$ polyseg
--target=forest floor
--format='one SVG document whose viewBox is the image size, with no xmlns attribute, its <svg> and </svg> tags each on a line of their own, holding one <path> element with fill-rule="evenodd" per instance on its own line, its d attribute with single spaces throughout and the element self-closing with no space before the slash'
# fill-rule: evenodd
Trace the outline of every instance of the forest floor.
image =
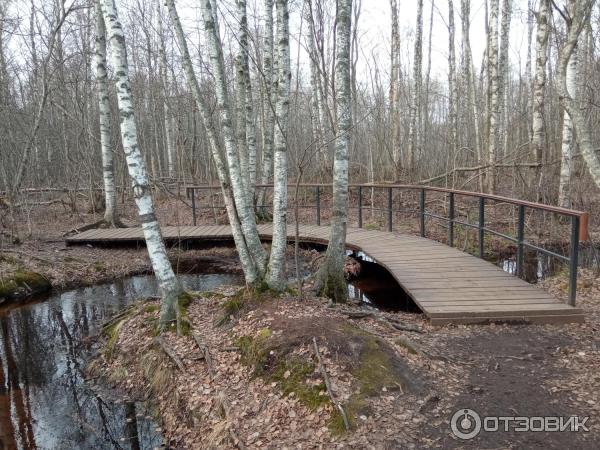
<svg viewBox="0 0 600 450">
<path fill-rule="evenodd" d="M 432 327 L 422 315 L 397 312 L 369 312 L 353 304 L 332 307 L 326 300 L 308 294 L 301 300 L 295 295 L 250 297 L 240 286 L 224 287 L 210 293 L 194 293 L 192 302 L 185 307 L 192 333 L 181 337 L 169 332 L 158 342 L 152 331 L 158 312 L 153 302 L 142 303 L 109 330 L 110 338 L 102 344 L 94 368 L 128 396 L 149 399 L 160 413 L 164 435 L 174 448 L 287 448 L 554 448 L 595 449 L 600 441 L 600 280 L 595 272 L 581 270 L 577 303 L 586 313 L 586 323 L 565 325 L 497 325 Z M 37 221 L 29 234 L 25 222 L 18 233 L 31 235 L 15 245 L 4 238 L 0 251 L 0 279 L 24 269 L 42 274 L 59 290 L 150 271 L 145 248 L 64 247 L 63 233 L 94 219 L 90 214 L 72 217 L 53 210 Z M 469 408 L 484 416 L 587 416 L 590 432 L 483 432 L 467 442 L 453 436 L 449 422 L 455 411 Z M 239 270 L 233 248 L 184 250 L 170 249 L 170 257 L 183 271 L 193 272 L 210 262 L 225 272 Z M 566 301 L 566 281 L 563 274 L 543 281 L 540 286 Z M 332 405 L 322 371 L 327 373 L 335 399 L 342 404 L 352 429 L 345 432 L 339 411 Z M 173 224 L 187 221 L 159 209 L 160 222 Z M 165 348 L 180 362 L 181 368 L 164 352 Z M 124 218 L 133 223 L 131 213 Z"/>
</svg>

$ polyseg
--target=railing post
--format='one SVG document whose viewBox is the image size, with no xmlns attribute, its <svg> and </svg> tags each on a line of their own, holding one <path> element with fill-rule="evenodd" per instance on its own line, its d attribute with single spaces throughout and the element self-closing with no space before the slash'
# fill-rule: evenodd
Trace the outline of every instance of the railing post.
<svg viewBox="0 0 600 450">
<path fill-rule="evenodd" d="M 519 205 L 518 218 L 517 243 L 516 273 L 518 277 L 522 277 L 523 273 L 524 245 L 523 243 L 524 241 L 525 213 L 525 205 Z"/>
<path fill-rule="evenodd" d="M 425 189 L 421 187 L 420 193 L 420 197 L 419 201 L 420 205 L 420 231 L 421 237 L 425 237 Z"/>
<path fill-rule="evenodd" d="M 358 227 L 362 229 L 363 224 L 362 215 L 362 186 L 358 186 Z"/>
<path fill-rule="evenodd" d="M 190 188 L 191 201 L 192 205 L 193 223 L 193 224 L 195 227 L 197 223 L 196 214 L 196 209 L 195 194 L 195 190 L 194 188 Z"/>
<path fill-rule="evenodd" d="M 388 231 L 392 233 L 393 227 L 393 213 L 392 209 L 393 205 L 393 192 L 391 187 L 389 187 L 388 190 Z"/>
<path fill-rule="evenodd" d="M 448 245 L 453 248 L 454 240 L 454 233 L 455 199 L 454 194 L 452 191 L 449 195 L 449 205 L 448 228 Z"/>
<path fill-rule="evenodd" d="M 569 304 L 574 307 L 576 303 L 577 285 L 577 276 L 579 243 L 580 221 L 580 216 L 571 216 L 571 238 L 569 264 Z"/>
<path fill-rule="evenodd" d="M 316 218 L 317 226 L 321 226 L 321 213 L 320 192 L 320 186 L 316 185 Z"/>
<path fill-rule="evenodd" d="M 484 241 L 485 235 L 485 197 L 479 197 L 479 214 L 478 235 L 479 253 L 479 257 L 483 259 L 485 255 Z"/>
</svg>

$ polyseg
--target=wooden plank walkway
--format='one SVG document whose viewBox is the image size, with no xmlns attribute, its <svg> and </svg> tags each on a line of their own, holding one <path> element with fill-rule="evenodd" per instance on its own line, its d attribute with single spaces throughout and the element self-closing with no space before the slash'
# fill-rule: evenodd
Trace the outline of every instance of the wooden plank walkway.
<svg viewBox="0 0 600 450">
<path fill-rule="evenodd" d="M 495 265 L 438 242 L 415 236 L 353 228 L 349 228 L 347 235 L 347 248 L 361 251 L 386 268 L 429 318 L 432 324 L 483 323 L 493 321 L 522 321 L 536 323 L 554 323 L 581 322 L 585 319 L 582 311 L 558 300 L 543 290 L 503 271 Z M 198 226 L 162 227 L 163 236 L 168 243 L 182 241 L 232 240 L 231 232 L 228 225 L 217 226 L 203 225 Z M 66 238 L 67 244 L 105 244 L 123 242 L 143 242 L 142 228 L 91 230 Z M 301 241 L 323 244 L 328 243 L 329 227 L 301 225 L 300 230 Z M 261 224 L 258 229 L 262 240 L 271 240 L 271 224 Z M 293 241 L 293 228 L 288 226 L 288 238 Z"/>
</svg>

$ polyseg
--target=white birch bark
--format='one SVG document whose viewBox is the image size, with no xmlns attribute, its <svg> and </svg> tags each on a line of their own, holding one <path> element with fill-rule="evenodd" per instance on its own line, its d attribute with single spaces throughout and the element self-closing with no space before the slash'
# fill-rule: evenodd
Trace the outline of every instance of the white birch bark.
<svg viewBox="0 0 600 450">
<path fill-rule="evenodd" d="M 574 126 L 577 142 L 580 150 L 589 172 L 596 186 L 600 187 L 600 158 L 596 152 L 590 129 L 585 117 L 583 102 L 578 101 L 570 96 L 567 77 L 568 65 L 571 57 L 575 50 L 582 31 L 589 22 L 594 0 L 569 0 L 569 11 L 571 19 L 568 29 L 567 39 L 560 53 L 557 73 L 559 94 L 564 107 L 571 118 Z"/>
<path fill-rule="evenodd" d="M 273 64 L 274 52 L 273 10 L 274 6 L 274 0 L 265 0 L 264 5 L 264 22 L 265 34 L 263 42 L 264 47 L 263 52 L 263 84 L 264 88 L 263 105 L 264 114 L 262 136 L 262 147 L 261 184 L 267 184 L 271 182 L 273 171 L 273 150 L 275 106 L 276 93 L 275 77 Z M 257 205 L 266 205 L 266 189 L 259 189 L 259 194 L 257 198 Z M 264 211 L 259 209 L 259 214 L 264 215 Z"/>
<path fill-rule="evenodd" d="M 480 116 L 475 83 L 475 71 L 473 65 L 472 53 L 470 41 L 470 0 L 461 0 L 462 40 L 463 38 L 464 65 L 463 69 L 464 71 L 465 85 L 467 89 L 469 103 L 473 119 L 473 127 L 475 142 L 475 151 L 478 162 L 481 166 L 483 161 L 482 152 L 481 137 L 479 121 Z"/>
<path fill-rule="evenodd" d="M 533 88 L 532 129 L 532 150 L 534 161 L 541 165 L 543 158 L 543 151 L 545 143 L 544 112 L 544 103 L 546 80 L 546 67 L 548 55 L 549 21 L 549 0 L 540 0 L 537 15 L 535 73 Z"/>
<path fill-rule="evenodd" d="M 417 0 L 417 20 L 415 34 L 414 56 L 413 67 L 413 90 L 411 94 L 409 121 L 409 138 L 408 161 L 408 168 L 411 172 L 411 177 L 414 169 L 418 148 L 418 122 L 419 124 L 418 112 L 420 108 L 422 65 L 422 45 L 423 23 L 423 0 Z"/>
<path fill-rule="evenodd" d="M 345 249 L 347 226 L 348 180 L 348 153 L 350 146 L 350 134 L 352 126 L 351 92 L 350 73 L 350 49 L 352 0 L 339 0 L 336 21 L 337 30 L 336 39 L 336 64 L 335 68 L 337 125 L 335 143 L 335 151 L 333 181 L 333 202 L 330 237 L 325 259 L 317 277 L 316 288 L 321 294 L 329 297 L 338 302 L 345 302 L 347 298 L 347 286 L 343 271 L 345 256 Z"/>
<path fill-rule="evenodd" d="M 499 0 L 491 0 L 490 5 L 490 13 L 488 25 L 488 86 L 489 105 L 488 108 L 488 153 L 487 157 L 489 166 L 487 178 L 488 184 L 487 188 L 490 193 L 495 193 L 497 176 L 496 172 L 498 137 L 499 116 L 498 111 L 499 87 L 498 64 L 498 29 L 499 7 Z"/>
<path fill-rule="evenodd" d="M 501 30 L 500 34 L 501 38 L 498 67 L 499 72 L 498 95 L 498 118 L 499 122 L 498 131 L 499 140 L 498 145 L 502 145 L 501 151 L 503 156 L 507 153 L 507 139 L 508 135 L 507 131 L 508 123 L 508 102 L 510 63 L 508 54 L 510 38 L 510 27 L 512 15 L 512 0 L 503 0 L 502 7 L 501 26 Z"/>
<path fill-rule="evenodd" d="M 274 136 L 274 188 L 273 211 L 273 232 L 271 252 L 269 261 L 267 281 L 270 288 L 279 291 L 286 288 L 285 273 L 285 262 L 287 239 L 286 225 L 287 221 L 287 140 L 289 103 L 291 76 L 290 59 L 288 0 L 276 0 L 277 30 L 278 82 L 278 94 L 276 108 L 277 121 Z"/>
<path fill-rule="evenodd" d="M 96 22 L 95 73 L 96 77 L 99 112 L 100 140 L 102 161 L 105 205 L 104 222 L 111 227 L 116 227 L 120 224 L 117 212 L 116 191 L 115 187 L 113 153 L 111 146 L 111 133 L 110 108 L 107 67 L 106 30 L 103 14 L 101 8 L 100 1 L 96 0 L 95 8 Z"/>
<path fill-rule="evenodd" d="M 164 118 L 165 140 L 167 155 L 167 165 L 169 177 L 175 177 L 175 168 L 176 162 L 174 136 L 175 131 L 174 126 L 174 118 L 171 109 L 169 97 L 169 81 L 167 59 L 164 39 L 163 20 L 160 12 L 161 0 L 156 0 L 159 41 L 159 70 L 160 78 L 163 90 L 163 104 Z"/>
<path fill-rule="evenodd" d="M 220 152 L 217 134 L 209 112 L 203 101 L 197 79 L 193 67 L 189 51 L 174 0 L 167 0 L 166 4 L 180 50 L 184 69 L 189 87 L 197 107 L 200 112 L 207 135 L 212 156 L 221 188 L 230 225 L 246 281 L 249 285 L 260 281 L 259 272 L 248 248 L 237 212 L 233 195 L 226 162 Z"/>
<path fill-rule="evenodd" d="M 454 156 L 457 152 L 458 131 L 457 114 L 456 107 L 457 103 L 456 82 L 456 66 L 455 43 L 455 33 L 454 10 L 453 0 L 448 0 L 448 8 L 449 20 L 448 24 L 449 38 L 449 51 L 448 56 L 449 72 L 448 77 L 449 97 L 448 110 L 449 132 L 449 143 L 450 155 Z"/>
<path fill-rule="evenodd" d="M 229 178 L 232 187 L 236 208 L 248 249 L 255 262 L 259 275 L 264 276 L 266 265 L 266 253 L 261 243 L 256 225 L 252 199 L 248 198 L 248 192 L 244 191 L 244 187 L 241 172 L 238 146 L 235 137 L 231 116 L 229 96 L 227 90 L 224 60 L 215 12 L 211 0 L 201 0 L 201 7 L 212 72 L 214 77 L 217 102 L 221 123 L 221 127 L 229 173 Z"/>
<path fill-rule="evenodd" d="M 148 251 L 154 272 L 160 286 L 162 297 L 160 319 L 160 326 L 164 328 L 177 319 L 176 309 L 178 298 L 182 290 L 169 261 L 159 225 L 154 210 L 149 181 L 144 161 L 138 145 L 135 115 L 133 106 L 124 32 L 118 17 L 117 11 L 113 0 L 101 0 L 101 4 L 111 49 L 111 58 L 115 72 L 115 83 L 120 114 L 120 123 L 122 142 L 126 158 L 129 174 L 132 180 L 133 191 Z"/>
<path fill-rule="evenodd" d="M 571 190 L 573 163 L 573 154 L 575 141 L 574 136 L 573 122 L 571 116 L 568 111 L 565 111 L 563 117 L 561 152 L 561 161 L 559 183 L 559 191 L 558 204 L 563 207 L 567 208 L 571 207 Z M 566 85 L 568 94 L 573 101 L 577 102 L 577 74 L 578 68 L 577 47 L 575 47 L 569 59 L 566 72 Z"/>
<path fill-rule="evenodd" d="M 239 161 L 242 178 L 243 191 L 249 194 L 250 190 L 249 159 L 247 138 L 246 117 L 246 102 L 247 94 L 246 89 L 247 51 L 248 39 L 246 29 L 246 4 L 245 0 L 236 0 L 237 6 L 237 12 L 238 32 L 236 36 L 238 44 L 237 53 L 235 57 L 235 64 L 236 72 L 235 81 L 236 93 L 235 97 L 236 103 L 236 129 L 237 147 L 239 155 Z"/>
</svg>

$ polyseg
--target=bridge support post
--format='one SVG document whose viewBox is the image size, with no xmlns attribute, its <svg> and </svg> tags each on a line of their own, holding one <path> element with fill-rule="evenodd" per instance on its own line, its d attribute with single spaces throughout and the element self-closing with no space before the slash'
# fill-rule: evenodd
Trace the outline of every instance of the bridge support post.
<svg viewBox="0 0 600 450">
<path fill-rule="evenodd" d="M 420 205 L 420 231 L 421 237 L 425 237 L 425 189 L 422 188 L 420 191 L 419 203 Z"/>
<path fill-rule="evenodd" d="M 321 212 L 320 191 L 320 186 L 316 185 L 316 220 L 317 226 L 321 226 Z"/>
<path fill-rule="evenodd" d="M 516 271 L 517 276 L 522 278 L 523 272 L 524 246 L 524 238 L 525 216 L 525 208 L 523 205 L 519 205 L 518 220 L 517 243 Z"/>
<path fill-rule="evenodd" d="M 362 186 L 359 186 L 358 189 L 358 227 L 361 228 L 363 227 L 362 212 Z"/>
<path fill-rule="evenodd" d="M 577 285 L 577 280 L 578 254 L 579 248 L 580 226 L 580 216 L 571 216 L 571 241 L 570 245 L 569 270 L 569 304 L 574 307 L 576 303 Z"/>
<path fill-rule="evenodd" d="M 195 226 L 197 225 L 196 208 L 195 195 L 195 191 L 194 187 L 189 189 L 189 194 L 191 198 L 192 207 L 193 225 Z"/>
<path fill-rule="evenodd" d="M 478 235 L 479 253 L 479 257 L 483 259 L 485 255 L 484 241 L 485 235 L 485 197 L 479 197 L 479 214 Z"/>
<path fill-rule="evenodd" d="M 449 201 L 448 224 L 448 245 L 453 248 L 454 245 L 454 232 L 455 200 L 454 193 L 449 193 Z"/>
<path fill-rule="evenodd" d="M 393 227 L 393 209 L 392 211 L 393 203 L 393 191 L 391 187 L 389 187 L 388 190 L 388 231 L 392 233 Z"/>
</svg>

